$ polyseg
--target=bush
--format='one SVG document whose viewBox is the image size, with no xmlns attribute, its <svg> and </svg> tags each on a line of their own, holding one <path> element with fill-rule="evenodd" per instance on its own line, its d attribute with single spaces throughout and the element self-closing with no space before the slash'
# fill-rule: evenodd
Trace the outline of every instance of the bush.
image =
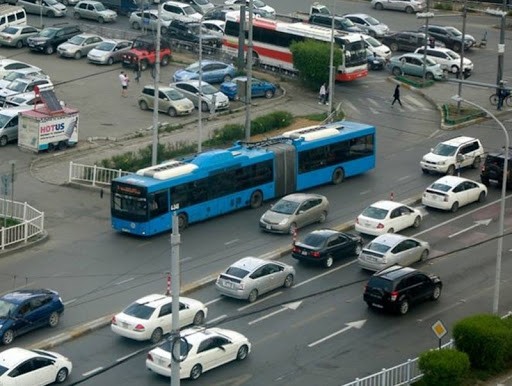
<svg viewBox="0 0 512 386">
<path fill-rule="evenodd" d="M 453 386 L 460 385 L 469 372 L 470 366 L 470 361 L 467 354 L 453 349 L 442 349 L 440 350 L 432 350 L 422 353 L 419 358 L 419 367 L 424 375 L 423 382 L 426 386 Z"/>
<path fill-rule="evenodd" d="M 512 358 L 512 322 L 506 321 L 495 315 L 482 314 L 476 315 L 463 319 L 456 323 L 453 334 L 456 346 L 459 350 L 468 354 L 472 367 L 479 369 L 496 372 L 504 369 L 506 365 Z"/>
<path fill-rule="evenodd" d="M 285 127 L 289 126 L 293 121 L 293 116 L 288 112 L 282 111 L 278 111 L 266 115 L 258 117 L 251 122 L 251 134 L 254 135 L 262 134 L 279 129 Z"/>
</svg>

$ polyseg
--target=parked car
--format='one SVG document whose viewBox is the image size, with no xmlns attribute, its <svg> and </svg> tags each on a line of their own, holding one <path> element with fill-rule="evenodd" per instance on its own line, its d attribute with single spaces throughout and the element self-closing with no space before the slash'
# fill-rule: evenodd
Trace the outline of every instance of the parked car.
<svg viewBox="0 0 512 386">
<path fill-rule="evenodd" d="M 361 253 L 363 241 L 359 235 L 350 234 L 330 229 L 322 229 L 313 231 L 307 234 L 304 239 L 294 244 L 292 251 L 292 257 L 302 262 L 309 262 L 318 264 L 322 264 L 326 268 L 331 268 L 335 260 L 342 259 L 352 256 L 357 256 Z"/>
<path fill-rule="evenodd" d="M 55 0 L 17 0 L 15 5 L 23 6 L 26 12 L 30 14 L 41 15 L 49 17 L 62 17 L 66 16 L 67 10 L 66 6 L 60 2 Z"/>
<path fill-rule="evenodd" d="M 341 16 L 336 16 L 320 14 L 312 14 L 309 18 L 309 23 L 312 24 L 326 27 L 327 28 L 331 28 L 334 17 L 334 28 L 339 31 L 351 32 L 358 33 L 362 33 L 363 31 L 360 27 L 356 26 L 351 20 L 345 17 Z"/>
<path fill-rule="evenodd" d="M 509 171 L 512 170 L 512 149 L 503 149 L 497 152 L 492 152 L 487 155 L 484 163 L 481 169 L 480 176 L 481 181 L 484 185 L 489 186 L 492 181 L 496 181 L 497 185 L 500 186 L 502 185 L 503 177 L 503 170 L 505 166 L 505 157 L 507 157 L 507 187 L 508 189 L 512 189 L 512 173 Z"/>
<path fill-rule="evenodd" d="M 8 345 L 12 343 L 16 337 L 35 329 L 48 326 L 55 327 L 59 324 L 60 317 L 64 310 L 64 305 L 60 296 L 56 291 L 45 289 L 22 289 L 4 294 L 0 298 L 0 332 L 1 340 L 4 345 Z"/>
<path fill-rule="evenodd" d="M 364 39 L 366 49 L 380 57 L 388 61 L 391 56 L 391 51 L 389 47 L 378 40 L 368 35 L 362 35 L 363 41 Z"/>
<path fill-rule="evenodd" d="M 156 65 L 156 40 L 150 36 L 142 36 L 133 40 L 131 48 L 122 54 L 122 63 L 123 67 L 134 68 L 138 65 L 140 70 L 145 71 L 148 67 Z M 171 59 L 172 53 L 169 44 L 163 39 L 160 43 L 160 66 L 164 67 L 168 65 Z"/>
<path fill-rule="evenodd" d="M 0 32 L 0 46 L 6 46 L 20 48 L 27 45 L 27 38 L 31 36 L 36 35 L 40 30 L 34 27 L 27 25 L 17 25 L 15 26 L 10 26 Z"/>
<path fill-rule="evenodd" d="M 429 24 L 428 29 L 428 35 L 439 41 L 443 42 L 447 48 L 453 49 L 455 51 L 460 51 L 462 46 L 462 32 L 456 28 L 452 26 L 447 26 L 435 25 Z M 466 34 L 464 36 L 464 49 L 466 50 L 472 47 L 476 44 L 476 39 L 472 35 Z M 426 26 L 424 25 L 419 28 L 419 32 L 426 32 Z"/>
<path fill-rule="evenodd" d="M 179 365 L 180 368 L 179 373 L 180 379 L 189 378 L 193 380 L 197 379 L 205 372 L 235 360 L 240 361 L 246 359 L 251 350 L 251 344 L 245 336 L 237 332 L 230 330 L 218 328 L 191 328 L 182 331 L 181 335 L 185 337 L 187 344 L 181 344 L 181 354 L 186 353 L 186 355 Z M 156 373 L 167 377 L 171 377 L 171 342 L 167 340 L 160 346 L 153 349 L 147 354 L 146 363 L 146 368 Z"/>
<path fill-rule="evenodd" d="M 228 97 L 207 82 L 202 82 L 201 87 L 198 80 L 190 80 L 170 84 L 170 87 L 173 87 L 177 89 L 193 102 L 196 108 L 200 108 L 204 111 L 220 110 L 229 108 L 229 101 Z"/>
<path fill-rule="evenodd" d="M 105 5 L 99 1 L 87 0 L 81 0 L 74 8 L 73 15 L 75 19 L 85 19 L 96 20 L 101 24 L 107 22 L 115 22 L 117 18 L 117 13 L 114 11 L 105 7 Z"/>
<path fill-rule="evenodd" d="M 43 386 L 55 383 L 59 384 L 65 382 L 72 370 L 72 362 L 66 357 L 55 352 L 38 349 L 10 348 L 0 353 L 0 384 L 3 386 L 30 386 L 39 385 Z"/>
<path fill-rule="evenodd" d="M 429 151 L 430 152 L 423 156 L 420 165 L 423 173 L 435 172 L 450 175 L 454 175 L 456 170 L 470 166 L 476 169 L 480 166 L 484 153 L 484 149 L 479 139 L 466 136 L 460 136 L 441 142 Z"/>
<path fill-rule="evenodd" d="M 350 19 L 354 24 L 360 28 L 367 34 L 375 38 L 380 38 L 389 32 L 389 27 L 385 24 L 382 23 L 373 17 L 367 14 L 361 13 L 357 13 L 353 14 L 345 14 L 344 17 Z"/>
<path fill-rule="evenodd" d="M 419 210 L 398 202 L 386 200 L 381 200 L 367 207 L 356 219 L 355 226 L 355 230 L 362 233 L 376 236 L 388 233 L 394 233 L 410 227 L 418 228 L 422 220 L 422 215 Z"/>
<path fill-rule="evenodd" d="M 379 271 L 394 265 L 408 266 L 416 262 L 425 261 L 428 257 L 430 251 L 430 247 L 429 243 L 418 239 L 397 234 L 384 234 L 377 237 L 366 245 L 362 250 L 358 258 L 358 264 L 363 269 L 373 271 Z"/>
<path fill-rule="evenodd" d="M 0 57 L 0 77 L 1 77 L 5 76 L 8 72 L 21 69 L 32 68 L 39 68 L 29 64 L 16 60 L 3 58 L 2 60 Z"/>
<path fill-rule="evenodd" d="M 261 216 L 259 223 L 260 229 L 267 232 L 293 234 L 300 228 L 316 222 L 321 223 L 325 222 L 329 211 L 329 202 L 326 197 L 318 194 L 299 193 L 295 193 L 283 197 Z"/>
<path fill-rule="evenodd" d="M 435 62 L 439 64 L 443 70 L 448 71 L 455 74 L 459 74 L 460 64 L 461 58 L 459 54 L 455 52 L 450 49 L 442 47 L 426 47 L 426 55 Z M 463 61 L 463 70 L 467 77 L 472 73 L 474 65 L 472 61 L 464 56 Z M 420 47 L 415 50 L 415 53 L 420 54 L 425 54 L 425 47 Z"/>
<path fill-rule="evenodd" d="M 220 274 L 216 281 L 215 285 L 218 291 L 223 295 L 239 299 L 246 299 L 251 303 L 257 300 L 258 297 L 279 287 L 290 288 L 293 284 L 295 276 L 295 271 L 294 267 L 278 261 L 269 261 L 254 257 L 245 257 L 232 264 L 226 271 Z"/>
<path fill-rule="evenodd" d="M 173 82 L 177 82 L 191 80 L 199 80 L 199 72 L 202 71 L 202 80 L 209 83 L 219 83 L 231 81 L 236 74 L 236 70 L 233 65 L 218 61 L 208 60 L 203 60 L 200 62 L 195 62 L 184 69 L 180 69 L 175 72 L 172 78 Z"/>
<path fill-rule="evenodd" d="M 49 55 L 54 53 L 58 45 L 66 41 L 72 37 L 81 33 L 80 27 L 76 25 L 66 25 L 64 26 L 58 26 L 46 27 L 37 34 L 27 38 L 27 45 L 30 49 L 30 50 L 43 52 Z"/>
<path fill-rule="evenodd" d="M 276 15 L 276 12 L 274 8 L 268 5 L 262 1 L 260 0 L 253 0 L 253 8 L 256 9 L 261 10 L 271 15 Z M 241 5 L 245 5 L 247 10 L 248 10 L 250 4 L 250 0 L 227 0 L 223 3 L 230 9 L 235 10 L 239 9 Z"/>
<path fill-rule="evenodd" d="M 0 103 L 4 103 L 7 97 L 31 91 L 34 91 L 35 86 L 54 86 L 49 78 L 49 77 L 43 74 L 37 74 L 37 75 L 21 78 L 14 80 L 11 84 L 0 91 Z"/>
<path fill-rule="evenodd" d="M 47 75 L 40 69 L 35 67 L 27 67 L 29 68 L 24 68 L 7 72 L 1 80 L 0 78 L 0 90 L 9 86 L 13 82 L 18 79 L 23 78 L 36 76 L 40 75 L 41 76 Z"/>
<path fill-rule="evenodd" d="M 61 44 L 57 48 L 57 52 L 60 57 L 64 57 L 77 59 L 81 59 L 84 55 L 86 56 L 89 52 L 100 44 L 104 40 L 100 36 L 92 34 L 80 34 L 74 36 L 67 41 Z"/>
<path fill-rule="evenodd" d="M 5 107 L 0 110 L 0 147 L 4 147 L 10 142 L 16 141 L 18 138 L 19 112 L 33 109 L 33 106 L 28 106 L 24 106 L 10 107 Z M 2 318 L 0 313 L 0 323 Z"/>
<path fill-rule="evenodd" d="M 130 14 L 129 21 L 130 26 L 135 30 L 148 29 L 156 31 L 158 24 L 158 11 L 153 9 L 145 10 L 141 12 L 133 12 Z M 172 18 L 165 14 L 161 14 L 161 19 L 160 26 L 161 32 L 164 36 L 167 32 L 170 24 L 172 20 Z"/>
<path fill-rule="evenodd" d="M 418 12 L 422 12 L 426 7 L 426 2 L 422 0 L 371 0 L 371 6 L 377 10 L 381 10 L 385 9 L 403 11 L 409 14 Z"/>
<path fill-rule="evenodd" d="M 485 185 L 468 179 L 456 176 L 445 176 L 432 183 L 424 192 L 422 198 L 422 204 L 429 207 L 456 212 L 458 208 L 474 202 L 483 202 L 487 195 L 487 189 Z"/>
<path fill-rule="evenodd" d="M 363 298 L 367 305 L 371 308 L 387 309 L 403 315 L 409 311 L 410 306 L 428 300 L 437 301 L 441 294 L 443 284 L 439 276 L 429 273 L 425 273 L 409 267 L 402 267 L 398 265 L 381 271 L 373 275 L 368 282 L 365 287 Z"/>
<path fill-rule="evenodd" d="M 200 21 L 202 18 L 202 14 L 196 11 L 193 7 L 188 4 L 176 1 L 167 1 L 162 4 L 161 9 L 162 16 L 170 20 L 177 19 L 184 21 Z"/>
<path fill-rule="evenodd" d="M 209 53 L 222 46 L 222 35 L 214 34 L 211 33 L 203 26 L 202 30 L 200 30 L 201 23 L 195 21 L 187 22 L 176 19 L 171 21 L 163 38 L 178 40 L 178 44 L 183 45 L 190 45 L 193 50 L 198 50 L 199 40 L 199 36 L 201 36 L 201 44 L 204 52 Z"/>
<path fill-rule="evenodd" d="M 87 58 L 89 62 L 96 64 L 102 64 L 111 65 L 117 62 L 121 62 L 123 59 L 123 54 L 129 51 L 132 45 L 132 41 L 126 40 L 104 40 L 87 53 Z"/>
<path fill-rule="evenodd" d="M 419 47 L 424 47 L 428 43 L 425 34 L 421 32 L 411 31 L 400 31 L 396 32 L 391 32 L 382 37 L 382 43 L 386 45 L 390 48 L 392 52 L 403 51 L 409 52 L 413 52 Z"/>
<path fill-rule="evenodd" d="M 251 87 L 251 97 L 264 97 L 268 99 L 273 98 L 278 87 L 274 84 L 263 80 L 252 78 Z M 226 95 L 231 100 L 237 100 L 241 98 L 238 92 L 238 82 L 247 82 L 247 76 L 241 76 L 232 79 L 232 80 L 227 82 L 223 82 L 220 86 L 220 91 Z"/>
<path fill-rule="evenodd" d="M 213 9 L 215 6 L 213 3 L 208 0 L 180 0 L 182 3 L 190 5 L 194 10 L 203 15 Z"/>
<path fill-rule="evenodd" d="M 36 95 L 35 91 L 29 91 L 29 92 L 11 96 L 6 98 L 5 103 L 6 108 L 12 107 L 25 106 L 44 105 L 40 97 Z"/>
<path fill-rule="evenodd" d="M 164 86 L 159 88 L 158 108 L 160 112 L 167 113 L 169 116 L 174 117 L 180 115 L 189 115 L 194 109 L 194 105 L 192 101 L 184 96 L 181 92 L 171 87 Z M 138 104 L 141 109 L 142 110 L 154 109 L 154 100 L 155 90 L 153 85 L 147 85 L 142 90 L 138 100 Z"/>
<path fill-rule="evenodd" d="M 163 335 L 169 333 L 172 329 L 172 297 L 158 294 L 152 294 L 139 299 L 134 302 L 112 318 L 111 325 L 111 330 L 116 334 L 131 339 L 139 341 L 149 340 L 153 343 L 157 343 L 162 339 Z M 207 315 L 207 307 L 202 303 L 196 300 L 189 298 L 180 296 L 179 328 L 190 325 L 202 325 Z"/>
<path fill-rule="evenodd" d="M 388 64 L 388 67 L 394 76 L 409 75 L 418 77 L 422 77 L 425 68 L 425 80 L 441 80 L 444 76 L 441 66 L 428 57 L 424 58 L 423 55 L 411 53 L 407 53 L 400 56 L 396 56 L 391 58 Z"/>
<path fill-rule="evenodd" d="M 225 28 L 225 21 L 219 20 L 205 20 L 200 24 L 207 30 L 209 34 L 222 38 L 224 34 Z"/>
</svg>

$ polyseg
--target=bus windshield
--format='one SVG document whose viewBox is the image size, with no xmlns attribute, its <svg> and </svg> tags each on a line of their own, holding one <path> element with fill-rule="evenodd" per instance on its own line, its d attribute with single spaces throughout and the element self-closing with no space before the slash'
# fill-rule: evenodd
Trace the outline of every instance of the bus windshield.
<svg viewBox="0 0 512 386">
<path fill-rule="evenodd" d="M 352 42 L 344 42 L 340 40 L 340 44 L 345 52 L 345 66 L 348 67 L 359 66 L 359 65 L 367 63 L 367 55 L 364 40 L 359 40 Z"/>
<path fill-rule="evenodd" d="M 121 184 L 117 184 L 114 180 L 112 183 L 112 203 L 111 207 L 112 215 L 128 220 L 135 221 L 142 221 L 148 219 L 148 211 L 147 198 L 145 192 L 145 190 L 137 187 L 128 187 Z"/>
</svg>

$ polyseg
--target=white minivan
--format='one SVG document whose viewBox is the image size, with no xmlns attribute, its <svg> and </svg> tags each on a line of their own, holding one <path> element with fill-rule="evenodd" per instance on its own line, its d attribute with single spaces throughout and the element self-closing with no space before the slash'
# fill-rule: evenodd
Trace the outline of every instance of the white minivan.
<svg viewBox="0 0 512 386">
<path fill-rule="evenodd" d="M 15 25 L 23 25 L 27 24 L 27 18 L 26 13 L 24 8 L 20 6 L 6 5 L 0 5 L 0 31 L 4 31 L 7 27 Z"/>
</svg>

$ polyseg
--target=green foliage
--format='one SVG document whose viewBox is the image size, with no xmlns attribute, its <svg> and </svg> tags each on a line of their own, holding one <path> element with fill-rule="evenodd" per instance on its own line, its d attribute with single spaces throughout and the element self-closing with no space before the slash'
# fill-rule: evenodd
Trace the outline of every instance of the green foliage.
<svg viewBox="0 0 512 386">
<path fill-rule="evenodd" d="M 305 86 L 314 90 L 319 89 L 320 85 L 329 81 L 330 53 L 330 43 L 311 40 L 306 40 L 301 42 L 293 42 L 290 47 L 293 57 L 293 65 L 299 72 L 299 78 Z M 342 62 L 342 54 L 340 49 L 334 49 L 333 65 L 336 69 Z"/>
<path fill-rule="evenodd" d="M 455 386 L 460 385 L 469 372 L 470 366 L 469 358 L 467 354 L 453 349 L 443 349 L 439 350 L 432 350 L 422 353 L 419 358 L 419 367 L 424 375 L 423 380 L 423 384 L 427 386 Z"/>
<path fill-rule="evenodd" d="M 254 135 L 262 134 L 278 129 L 289 126 L 293 121 L 293 116 L 291 113 L 284 111 L 278 111 L 262 116 L 258 117 L 251 122 L 251 134 Z"/>
<path fill-rule="evenodd" d="M 213 133 L 213 137 L 209 140 L 204 143 L 210 146 L 217 146 L 228 143 L 232 143 L 236 141 L 244 138 L 245 129 L 244 125 L 240 124 L 227 124 L 220 129 L 215 129 Z"/>
<path fill-rule="evenodd" d="M 0 228 L 4 227 L 4 222 L 6 226 L 6 228 L 14 226 L 20 224 L 21 222 L 13 218 L 9 217 L 3 218 L 5 217 L 0 217 Z"/>
<path fill-rule="evenodd" d="M 456 323 L 453 334 L 457 348 L 462 351 L 468 354 L 471 364 L 475 368 L 497 372 L 503 369 L 512 358 L 512 322 L 508 320 L 504 320 L 495 315 L 483 314 L 479 314 L 463 319 Z"/>
<path fill-rule="evenodd" d="M 454 7 L 453 8 L 453 3 L 450 1 L 439 1 L 434 3 L 434 9 L 449 11 L 452 11 Z"/>
</svg>

